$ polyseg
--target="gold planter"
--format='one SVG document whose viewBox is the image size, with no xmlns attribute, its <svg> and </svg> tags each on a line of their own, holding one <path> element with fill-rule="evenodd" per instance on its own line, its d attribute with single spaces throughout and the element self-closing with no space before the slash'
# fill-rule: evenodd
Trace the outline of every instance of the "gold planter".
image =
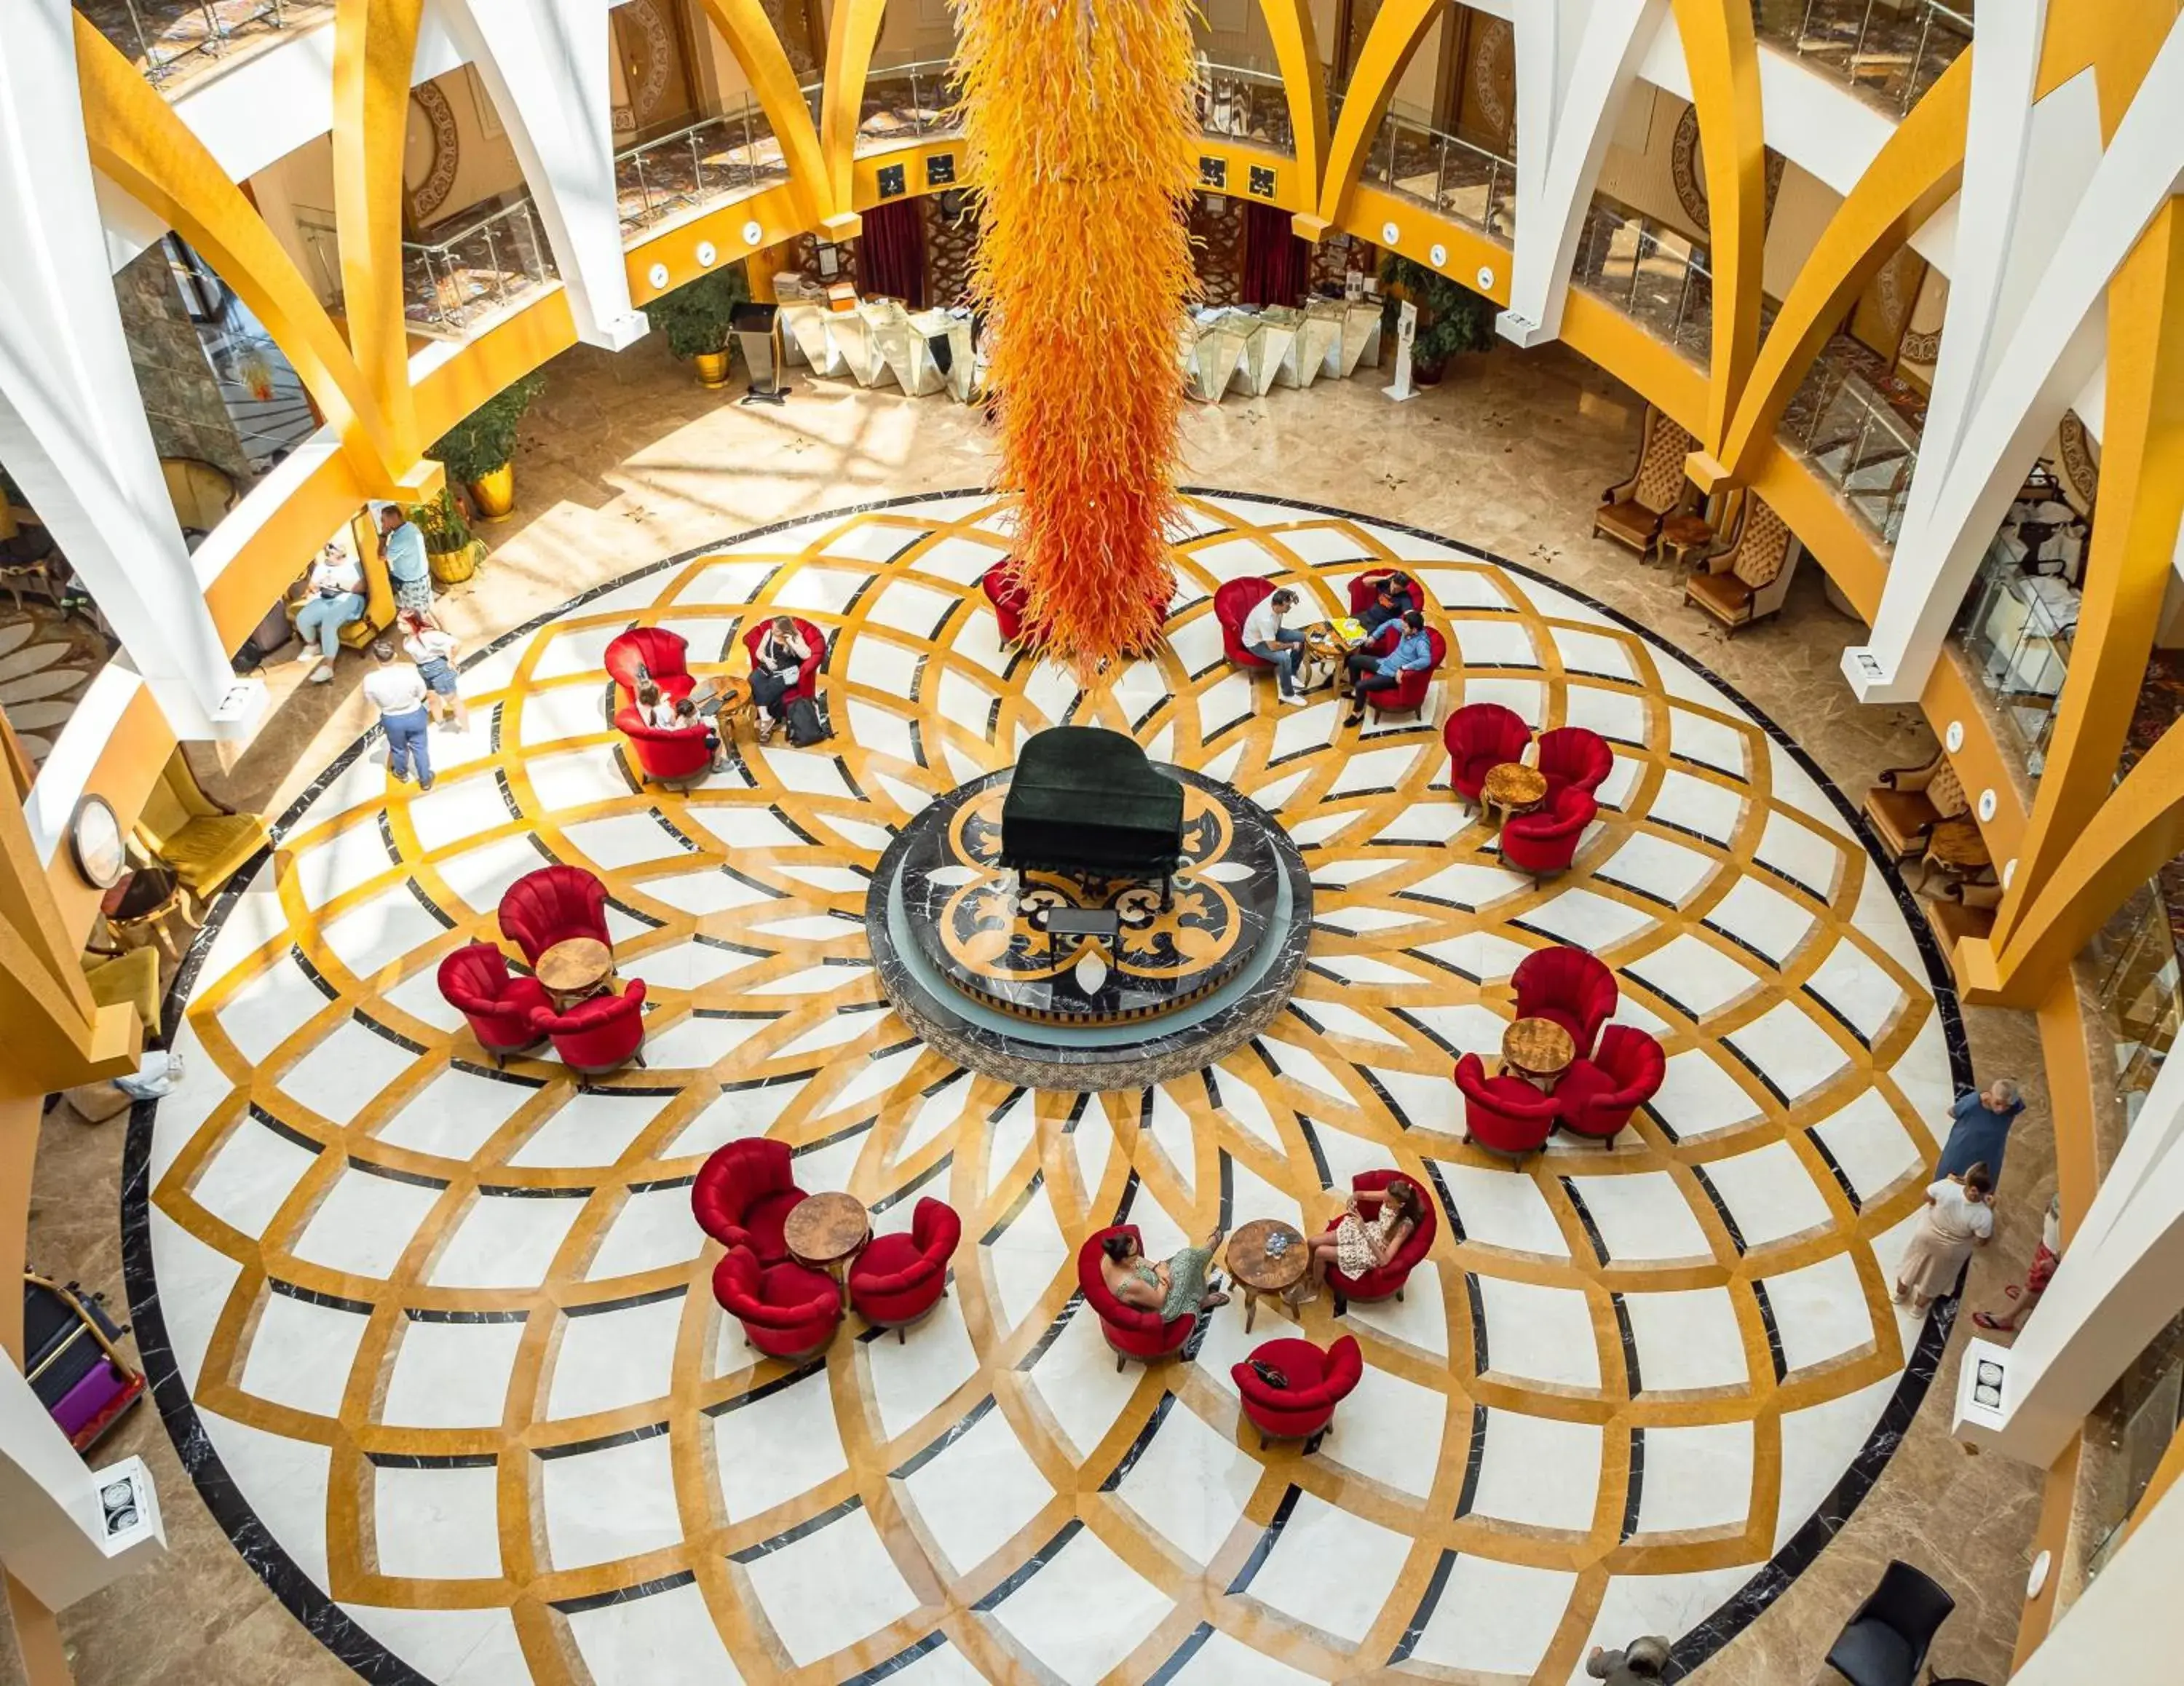
<svg viewBox="0 0 2184 1686">
<path fill-rule="evenodd" d="M 457 550 L 427 552 L 430 572 L 436 583 L 444 587 L 464 582 L 474 576 L 484 549 L 483 542 L 474 539 Z"/>
<path fill-rule="evenodd" d="M 468 487 L 478 515 L 485 520 L 496 521 L 505 519 L 513 510 L 515 498 L 512 463 L 503 465 Z"/>
<path fill-rule="evenodd" d="M 709 389 L 716 389 L 726 386 L 728 382 L 731 358 L 729 351 L 724 348 L 717 352 L 696 353 L 694 359 L 696 376 L 700 386 Z"/>
</svg>

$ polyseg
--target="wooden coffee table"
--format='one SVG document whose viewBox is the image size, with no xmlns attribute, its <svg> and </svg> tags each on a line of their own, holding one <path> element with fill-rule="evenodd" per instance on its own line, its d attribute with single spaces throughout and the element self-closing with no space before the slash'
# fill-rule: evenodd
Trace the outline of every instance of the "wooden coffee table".
<svg viewBox="0 0 2184 1686">
<path fill-rule="evenodd" d="M 1251 1331 L 1258 1299 L 1263 1296 L 1280 1294 L 1303 1279 L 1309 1265 L 1309 1249 L 1299 1230 L 1276 1219 L 1254 1219 L 1240 1226 L 1226 1242 L 1225 1258 L 1231 1272 L 1245 1295 L 1246 1334 Z M 1268 1247 L 1277 1237 L 1286 1238 L 1286 1246 L 1272 1255 Z"/>
<path fill-rule="evenodd" d="M 783 1224 L 783 1242 L 791 1255 L 800 1263 L 826 1271 L 841 1283 L 844 1299 L 847 1304 L 847 1268 L 851 1260 L 862 1249 L 869 1237 L 869 1216 L 863 1203 L 847 1193 L 825 1192 L 809 1195 L 791 1209 Z"/>
<path fill-rule="evenodd" d="M 1544 799 L 1548 788 L 1546 778 L 1534 768 L 1514 762 L 1500 764 L 1490 770 L 1481 785 L 1481 801 L 1490 822 L 1496 824 L 1537 807 Z M 1500 810 L 1499 821 L 1495 818 L 1496 810 Z"/>
<path fill-rule="evenodd" d="M 1713 530 L 1704 519 L 1687 512 L 1673 512 L 1663 518 L 1657 537 L 1657 549 L 1663 561 L 1679 576 L 1694 556 L 1702 553 L 1713 539 Z"/>
<path fill-rule="evenodd" d="M 604 987 L 614 967 L 612 951 L 607 944 L 593 938 L 570 938 L 555 944 L 541 954 L 533 974 L 548 992 L 564 1002 L 588 997 Z"/>
<path fill-rule="evenodd" d="M 1504 1033 L 1502 1063 L 1506 1070 L 1534 1083 L 1548 1093 L 1575 1058 L 1575 1044 L 1569 1032 L 1554 1021 L 1540 1017 L 1525 1017 L 1514 1021 Z"/>
<path fill-rule="evenodd" d="M 1919 889 L 1923 891 L 1936 865 L 1951 878 L 1964 880 L 1984 876 L 1992 871 L 1992 860 L 1976 822 L 1966 815 L 1938 821 L 1930 830 L 1922 862 Z"/>
</svg>

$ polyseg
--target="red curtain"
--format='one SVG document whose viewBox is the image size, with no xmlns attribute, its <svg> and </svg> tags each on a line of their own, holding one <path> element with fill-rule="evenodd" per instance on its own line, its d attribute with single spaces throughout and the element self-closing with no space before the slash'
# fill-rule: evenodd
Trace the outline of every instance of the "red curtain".
<svg viewBox="0 0 2184 1686">
<path fill-rule="evenodd" d="M 1310 247 L 1293 232 L 1290 212 L 1256 202 L 1245 203 L 1241 302 L 1247 305 L 1295 306 L 1309 287 Z"/>
<path fill-rule="evenodd" d="M 863 212 L 859 246 L 859 275 L 865 292 L 901 298 L 913 309 L 923 309 L 926 301 L 926 248 L 923 224 L 918 202 L 905 197 L 880 203 Z"/>
</svg>

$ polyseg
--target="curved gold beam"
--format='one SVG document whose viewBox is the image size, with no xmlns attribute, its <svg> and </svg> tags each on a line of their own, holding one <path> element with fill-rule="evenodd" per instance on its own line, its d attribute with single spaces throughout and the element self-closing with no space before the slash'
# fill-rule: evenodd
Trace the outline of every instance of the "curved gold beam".
<svg viewBox="0 0 2184 1686">
<path fill-rule="evenodd" d="M 1323 175 L 1329 150 L 1326 78 L 1308 0 L 1261 0 L 1261 9 L 1283 83 L 1290 117 L 1297 170 L 1306 203 L 1318 207 Z M 1327 222 L 1317 215 L 1298 214 L 1296 233 L 1316 240 L 1326 231 Z"/>
<path fill-rule="evenodd" d="M 1318 214 L 1322 224 L 1332 224 L 1340 216 L 1345 202 L 1361 175 L 1365 156 L 1401 75 L 1443 0 L 1387 0 L 1374 20 L 1351 77 L 1320 185 Z M 1284 64 L 1285 81 L 1290 68 Z"/>
<path fill-rule="evenodd" d="M 1709 453 L 1719 455 L 1757 352 L 1765 231 L 1764 147 L 1758 52 L 1750 7 L 1722 0 L 1672 0 L 1696 109 L 1709 214 L 1708 252 L 1713 285 L 1708 417 L 1702 440 Z"/>
<path fill-rule="evenodd" d="M 80 88 L 92 160 L 99 170 L 196 248 L 268 331 L 343 444 L 358 476 L 375 490 L 392 495 L 417 457 L 393 431 L 347 344 L 290 256 L 214 157 L 155 90 L 80 13 L 74 22 Z"/>
<path fill-rule="evenodd" d="M 725 41 L 766 114 L 788 170 L 792 198 L 805 224 L 830 240 L 847 239 L 857 233 L 858 218 L 845 206 L 832 206 L 827 157 L 794 70 L 760 0 L 703 0 L 705 10 Z M 834 49 L 829 45 L 830 67 Z"/>
<path fill-rule="evenodd" d="M 1947 203 L 1961 181 L 1967 131 L 1970 62 L 1961 54 L 1897 127 L 1836 209 L 1801 270 L 1758 354 L 1718 448 L 1691 458 L 1691 476 L 1709 492 L 1724 481 L 1743 481 L 1753 473 L 1786 407 L 1844 314 L 1916 229 Z"/>
<path fill-rule="evenodd" d="M 826 68 L 820 142 L 825 162 L 824 178 L 827 211 L 837 214 L 853 211 L 854 159 L 863 97 L 886 8 L 886 0 L 833 0 L 827 31 L 827 61 Z"/>
</svg>

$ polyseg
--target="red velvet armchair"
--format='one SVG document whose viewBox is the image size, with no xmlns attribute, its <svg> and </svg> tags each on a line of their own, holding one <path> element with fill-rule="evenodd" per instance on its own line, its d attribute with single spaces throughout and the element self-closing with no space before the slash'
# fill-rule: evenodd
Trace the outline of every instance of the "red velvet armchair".
<svg viewBox="0 0 2184 1686">
<path fill-rule="evenodd" d="M 1362 1374 L 1362 1354 L 1357 1339 L 1346 1334 L 1324 1351 L 1307 1341 L 1294 1338 L 1273 1339 L 1255 1349 L 1248 1360 L 1233 1365 L 1231 1373 L 1240 1394 L 1244 1415 L 1260 1432 L 1262 1450 L 1270 1439 L 1311 1439 L 1328 1428 L 1340 1401 L 1354 1390 Z M 1252 1360 L 1283 1374 L 1288 1386 L 1278 1388 L 1270 1385 L 1252 1369 Z"/>
<path fill-rule="evenodd" d="M 1488 773 L 1496 765 L 1521 762 L 1531 740 L 1531 729 L 1515 711 L 1496 703 L 1466 704 L 1451 713 L 1444 726 L 1444 743 L 1451 758 L 1450 781 L 1451 788 L 1461 799 L 1476 808 L 1480 802 L 1482 786 Z"/>
<path fill-rule="evenodd" d="M 1028 599 L 1017 571 L 1015 559 L 1009 557 L 986 571 L 982 580 L 982 588 L 995 615 L 1003 643 L 1016 643 L 1022 635 L 1023 615 Z"/>
<path fill-rule="evenodd" d="M 534 1007 L 530 1015 L 533 1030 L 550 1037 L 562 1063 L 582 1077 L 602 1075 L 632 1061 L 642 1067 L 644 1035 L 642 1009 L 646 990 L 643 981 L 632 979 L 620 995 L 604 993 L 587 998 L 559 1012 L 549 1004 Z"/>
<path fill-rule="evenodd" d="M 1433 676 L 1443 666 L 1446 654 L 1446 640 L 1436 628 L 1425 628 L 1431 654 L 1430 666 L 1402 673 L 1393 687 L 1364 693 L 1364 699 L 1377 714 L 1413 712 L 1422 709 L 1429 694 Z M 1390 652 L 1404 633 L 1401 620 L 1388 623 L 1365 647 L 1368 651 L 1383 656 Z"/>
<path fill-rule="evenodd" d="M 872 1326 L 894 1328 L 902 1343 L 905 1327 L 929 1312 L 945 1294 L 949 1260 L 961 1240 L 961 1217 L 945 1202 L 922 1197 L 914 1210 L 911 1231 L 873 1237 L 850 1268 L 848 1288 L 853 1307 Z"/>
<path fill-rule="evenodd" d="M 1326 1278 L 1346 1300 L 1364 1302 L 1401 1298 L 1408 1274 L 1427 1258 L 1439 1227 L 1435 1204 L 1430 1192 L 1422 1184 L 1396 1171 L 1385 1169 L 1357 1172 L 1352 1178 L 1352 1190 L 1358 1193 L 1383 1193 L 1396 1182 L 1407 1182 L 1418 1196 L 1417 1217 L 1410 1233 L 1385 1264 L 1354 1278 L 1330 1266 Z M 1339 1226 L 1340 1219 L 1328 1227 L 1330 1233 Z"/>
<path fill-rule="evenodd" d="M 1164 1322 L 1157 1312 L 1126 1305 L 1107 1290 L 1100 1264 L 1106 1239 L 1116 1234 L 1142 1241 L 1134 1226 L 1112 1226 L 1093 1233 L 1081 1247 L 1078 1261 L 1078 1283 L 1085 1302 L 1099 1318 L 1106 1341 L 1117 1354 L 1117 1369 L 1120 1372 L 1129 1358 L 1146 1361 L 1170 1356 L 1184 1345 L 1196 1319 L 1195 1311 Z"/>
<path fill-rule="evenodd" d="M 1352 578 L 1347 586 L 1351 615 L 1361 616 L 1376 603 L 1379 585 L 1392 573 L 1400 571 L 1408 573 L 1409 570 L 1376 566 Z M 1411 587 L 1398 600 L 1398 608 L 1411 607 L 1423 609 L 1426 604 L 1415 574 L 1411 574 Z"/>
<path fill-rule="evenodd" d="M 1636 1109 L 1658 1092 L 1665 1076 L 1665 1057 L 1658 1040 L 1632 1027 L 1610 1024 L 1602 1030 L 1596 1051 L 1591 1058 L 1575 1060 L 1557 1082 L 1553 1095 L 1558 1122 L 1575 1133 L 1598 1139 L 1610 1148 Z"/>
<path fill-rule="evenodd" d="M 603 664 L 618 687 L 617 705 L 634 704 L 638 684 L 638 670 L 641 665 L 668 699 L 679 702 L 694 690 L 696 681 L 688 670 L 686 638 L 670 629 L 655 626 L 636 626 L 625 631 L 608 643 Z"/>
<path fill-rule="evenodd" d="M 464 1014 L 481 1047 L 500 1066 L 508 1054 L 523 1053 L 543 1043 L 545 1035 L 531 1024 L 532 1010 L 552 1005 L 547 992 L 533 977 L 511 974 L 503 952 L 489 943 L 475 942 L 443 957 L 437 970 L 437 983 L 443 998 Z"/>
<path fill-rule="evenodd" d="M 1504 1155 L 1523 1156 L 1543 1149 L 1557 1118 L 1557 1101 L 1523 1078 L 1507 1076 L 1489 1077 L 1477 1053 L 1465 1053 L 1455 1066 L 1454 1080 L 1465 1101 L 1467 1138 L 1475 1144 Z"/>
<path fill-rule="evenodd" d="M 1539 810 L 1514 816 L 1503 823 L 1499 849 L 1505 865 L 1537 877 L 1569 869 L 1585 829 L 1597 815 L 1598 805 L 1591 793 L 1568 787 Z"/>
<path fill-rule="evenodd" d="M 748 1247 L 733 1247 L 715 1268 L 712 1291 L 722 1308 L 742 1322 L 747 1341 L 766 1356 L 795 1361 L 812 1356 L 827 1346 L 844 1314 L 839 1286 L 824 1272 L 792 1261 L 764 1266 Z"/>
<path fill-rule="evenodd" d="M 702 1231 L 727 1246 L 751 1249 L 761 1263 L 772 1266 L 788 1258 L 782 1229 L 788 1212 L 806 1196 L 794 1183 L 792 1154 L 785 1143 L 760 1137 L 733 1140 L 714 1152 L 701 1169 L 692 1188 L 693 1213 Z"/>
<path fill-rule="evenodd" d="M 588 938 L 611 945 L 604 911 L 607 892 L 603 882 L 579 867 L 557 864 L 526 874 L 510 885 L 500 901 L 498 915 L 502 932 L 521 949 L 527 963 L 535 967 L 541 955 L 560 941 Z"/>
<path fill-rule="evenodd" d="M 1572 1036 L 1577 1059 L 1591 1058 L 1600 1030 L 1615 1013 L 1620 995 L 1612 970 L 1590 952 L 1570 945 L 1557 943 L 1528 954 L 1512 973 L 1517 1017 L 1543 1017 L 1560 1026 Z"/>
<path fill-rule="evenodd" d="M 826 655 L 827 643 L 819 626 L 800 618 L 794 618 L 798 634 L 810 654 L 800 668 L 796 680 L 784 690 L 782 699 L 783 706 L 793 700 L 816 696 L 817 676 Z M 743 643 L 755 665 L 757 648 L 770 626 L 772 617 L 760 617 L 744 633 Z"/>
<path fill-rule="evenodd" d="M 1564 788 L 1574 787 L 1591 793 L 1608 776 L 1613 767 L 1613 752 L 1605 738 L 1586 728 L 1566 726 L 1540 734 L 1536 768 L 1546 781 L 1550 801 Z"/>
<path fill-rule="evenodd" d="M 687 787 L 703 779 L 712 767 L 712 751 L 707 747 L 708 730 L 702 723 L 669 728 L 648 724 L 634 703 L 619 708 L 613 723 L 627 741 L 644 780 L 668 786 Z"/>
<path fill-rule="evenodd" d="M 1232 664 L 1249 669 L 1268 669 L 1271 665 L 1246 648 L 1242 639 L 1243 624 L 1252 610 L 1275 589 L 1273 582 L 1262 578 L 1248 577 L 1227 581 L 1216 589 L 1213 600 L 1215 615 L 1221 627 L 1225 655 Z"/>
</svg>

